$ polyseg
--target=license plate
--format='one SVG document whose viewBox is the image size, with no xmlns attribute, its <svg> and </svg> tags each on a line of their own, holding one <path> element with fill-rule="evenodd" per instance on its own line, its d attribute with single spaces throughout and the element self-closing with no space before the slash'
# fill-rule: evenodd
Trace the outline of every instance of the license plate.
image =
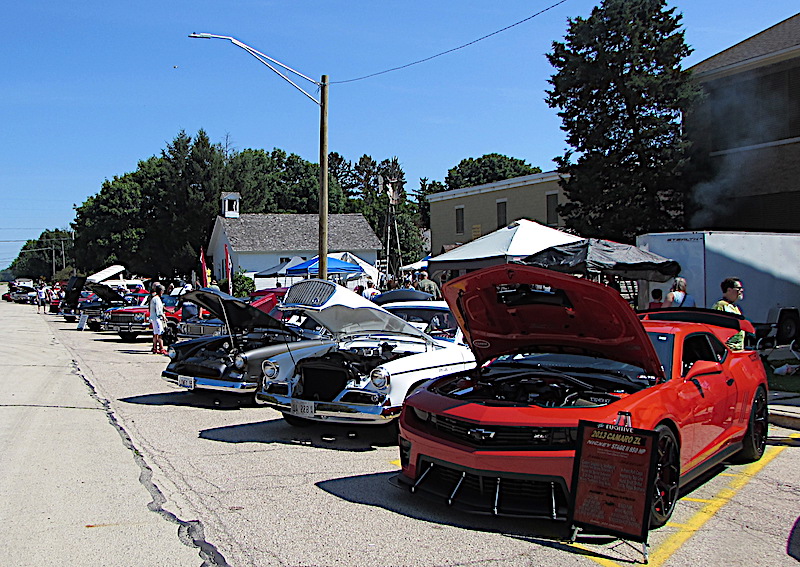
<svg viewBox="0 0 800 567">
<path fill-rule="evenodd" d="M 313 417 L 315 414 L 315 405 L 313 401 L 300 400 L 296 399 L 291 399 L 291 414 L 302 417 Z"/>
<path fill-rule="evenodd" d="M 190 389 L 195 389 L 195 378 L 186 376 L 178 376 L 178 385 Z"/>
</svg>

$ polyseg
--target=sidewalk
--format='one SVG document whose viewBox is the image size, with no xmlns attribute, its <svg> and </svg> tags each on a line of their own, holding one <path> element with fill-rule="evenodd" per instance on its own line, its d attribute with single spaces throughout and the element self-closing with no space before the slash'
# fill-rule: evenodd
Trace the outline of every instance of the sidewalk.
<svg viewBox="0 0 800 567">
<path fill-rule="evenodd" d="M 798 430 L 800 430 L 800 393 L 791 392 L 771 391 L 769 395 L 768 405 L 769 409 L 769 423 L 782 427 Z"/>
</svg>

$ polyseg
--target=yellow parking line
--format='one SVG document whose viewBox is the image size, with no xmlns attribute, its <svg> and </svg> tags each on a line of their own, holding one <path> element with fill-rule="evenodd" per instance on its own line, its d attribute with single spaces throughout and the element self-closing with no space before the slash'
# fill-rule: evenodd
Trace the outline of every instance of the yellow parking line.
<svg viewBox="0 0 800 567">
<path fill-rule="evenodd" d="M 671 523 L 667 524 L 680 530 L 670 536 L 656 549 L 651 549 L 648 563 L 649 567 L 660 567 L 709 520 L 726 504 L 759 472 L 784 450 L 787 446 L 779 447 L 772 446 L 767 448 L 762 458 L 746 467 L 739 473 L 721 473 L 717 476 L 729 476 L 733 478 L 728 486 L 720 490 L 713 499 L 705 499 L 685 497 L 681 500 L 695 501 L 707 504 L 698 511 L 685 524 Z M 620 563 L 603 558 L 588 556 L 592 560 L 601 565 L 608 567 L 621 567 Z M 574 545 L 579 548 L 596 553 L 594 549 L 578 544 Z M 793 434 L 789 436 L 795 439 L 800 438 L 800 434 Z"/>
<path fill-rule="evenodd" d="M 401 467 L 401 463 L 399 459 L 391 461 L 390 460 L 390 464 L 395 466 L 399 468 Z"/>
<path fill-rule="evenodd" d="M 685 497 L 680 500 L 688 501 L 706 503 L 712 502 L 714 500 L 712 499 L 697 498 L 691 497 Z"/>
<path fill-rule="evenodd" d="M 650 554 L 649 563 L 650 567 L 658 567 L 664 563 L 709 520 L 743 488 L 754 476 L 774 459 L 785 447 L 776 448 L 770 446 L 760 460 L 747 466 L 740 475 L 730 475 L 736 477 L 731 482 L 728 487 L 720 491 L 715 499 L 707 504 L 692 516 L 686 524 L 686 528 L 675 533 Z"/>
</svg>

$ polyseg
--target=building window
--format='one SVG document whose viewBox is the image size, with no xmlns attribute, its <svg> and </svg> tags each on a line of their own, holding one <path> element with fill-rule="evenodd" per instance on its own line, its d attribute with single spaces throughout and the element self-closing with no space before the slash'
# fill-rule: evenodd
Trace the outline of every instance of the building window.
<svg viewBox="0 0 800 567">
<path fill-rule="evenodd" d="M 549 226 L 557 226 L 559 223 L 559 218 L 557 209 L 558 205 L 558 193 L 556 192 L 546 194 L 546 224 Z"/>
<path fill-rule="evenodd" d="M 456 222 L 455 231 L 456 234 L 464 234 L 464 209 L 463 205 L 455 208 L 455 224 Z"/>
<path fill-rule="evenodd" d="M 496 200 L 497 224 L 497 229 L 507 226 L 507 199 Z"/>
</svg>

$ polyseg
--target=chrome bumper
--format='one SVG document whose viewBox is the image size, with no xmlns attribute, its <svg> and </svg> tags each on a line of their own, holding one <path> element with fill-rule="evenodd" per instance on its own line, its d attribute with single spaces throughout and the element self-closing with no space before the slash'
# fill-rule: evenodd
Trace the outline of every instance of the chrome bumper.
<svg viewBox="0 0 800 567">
<path fill-rule="evenodd" d="M 392 408 L 381 405 L 373 405 L 349 403 L 338 401 L 314 401 L 314 416 L 306 418 L 321 421 L 348 423 L 377 424 L 384 424 L 398 416 L 402 408 Z M 291 397 L 287 396 L 259 391 L 256 395 L 256 401 L 284 413 L 291 414 Z"/>
<path fill-rule="evenodd" d="M 137 323 L 131 323 L 127 324 L 123 323 L 103 323 L 103 330 L 117 332 L 129 332 L 144 333 L 152 330 L 151 326 Z"/>
<path fill-rule="evenodd" d="M 231 381 L 200 377 L 189 377 L 194 379 L 195 386 L 194 390 L 209 390 L 239 394 L 248 394 L 255 393 L 258 389 L 258 381 Z M 179 384 L 178 374 L 172 372 L 162 371 L 162 378 L 167 382 L 176 387 L 183 389 L 189 390 L 191 389 Z"/>
</svg>

